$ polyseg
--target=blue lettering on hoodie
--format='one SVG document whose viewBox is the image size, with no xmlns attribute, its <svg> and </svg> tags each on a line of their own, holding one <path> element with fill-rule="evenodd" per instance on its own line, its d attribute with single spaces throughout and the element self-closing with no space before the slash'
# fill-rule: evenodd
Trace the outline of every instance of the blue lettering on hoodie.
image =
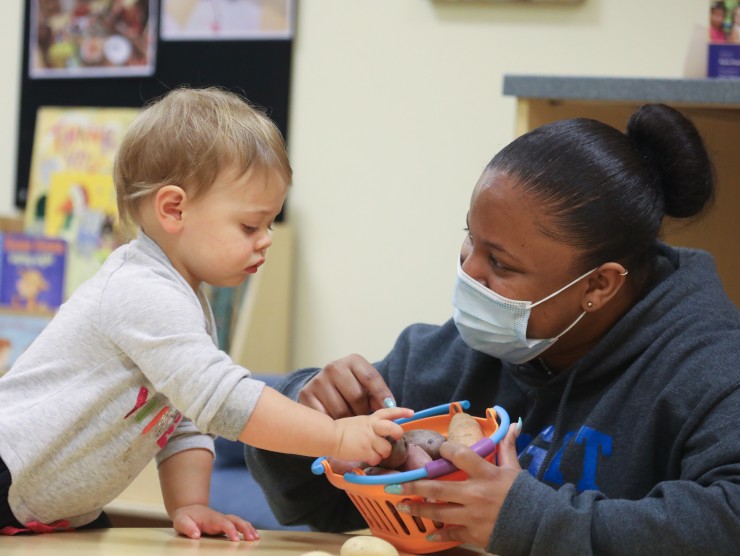
<svg viewBox="0 0 740 556">
<path fill-rule="evenodd" d="M 611 456 L 612 450 L 612 438 L 611 436 L 586 426 L 582 426 L 575 438 L 576 443 L 584 445 L 584 462 L 582 475 L 577 485 L 578 491 L 591 490 L 599 490 L 595 481 L 596 477 L 596 473 L 599 456 Z"/>
<path fill-rule="evenodd" d="M 562 443 L 552 459 L 543 477 L 547 481 L 552 484 L 561 485 L 565 482 L 560 466 L 564 450 L 572 443 L 583 446 L 583 463 L 580 477 L 575 481 L 578 491 L 593 490 L 599 490 L 596 481 L 598 463 L 600 458 L 612 456 L 612 436 L 583 425 L 577 433 L 569 432 L 563 436 Z M 525 463 L 528 459 L 527 471 L 536 477 L 552 441 L 554 426 L 547 426 L 536 439 L 545 447 L 533 444 L 531 435 L 522 434 L 517 440 L 517 446 L 520 462 Z"/>
</svg>

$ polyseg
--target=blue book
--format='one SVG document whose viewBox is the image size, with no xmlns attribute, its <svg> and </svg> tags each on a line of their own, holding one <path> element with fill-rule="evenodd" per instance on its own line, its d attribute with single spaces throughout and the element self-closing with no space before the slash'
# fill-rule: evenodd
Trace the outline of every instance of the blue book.
<svg viewBox="0 0 740 556">
<path fill-rule="evenodd" d="M 34 314 L 23 311 L 8 311 L 0 310 L 0 376 L 7 372 L 16 360 L 34 341 L 52 319 L 52 314 Z"/>
<path fill-rule="evenodd" d="M 54 313 L 64 300 L 65 267 L 67 248 L 67 243 L 62 239 L 16 233 L 0 233 L 0 308 L 39 313 Z"/>
</svg>

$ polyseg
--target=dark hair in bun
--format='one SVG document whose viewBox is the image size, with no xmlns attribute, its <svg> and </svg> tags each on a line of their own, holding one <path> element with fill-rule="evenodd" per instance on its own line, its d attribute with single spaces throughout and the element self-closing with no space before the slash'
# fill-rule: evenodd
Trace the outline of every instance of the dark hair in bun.
<svg viewBox="0 0 740 556">
<path fill-rule="evenodd" d="M 630 118 L 625 133 L 599 121 L 582 118 L 563 120 L 541 126 L 517 138 L 493 157 L 487 169 L 508 175 L 547 207 L 552 216 L 552 224 L 543 230 L 547 235 L 581 250 L 582 272 L 609 261 L 621 262 L 629 271 L 632 283 L 640 290 L 651 278 L 662 221 L 665 215 L 677 218 L 689 218 L 700 214 L 715 198 L 715 178 L 712 163 L 700 135 L 692 122 L 677 110 L 663 104 L 651 104 L 640 107 Z"/>
</svg>

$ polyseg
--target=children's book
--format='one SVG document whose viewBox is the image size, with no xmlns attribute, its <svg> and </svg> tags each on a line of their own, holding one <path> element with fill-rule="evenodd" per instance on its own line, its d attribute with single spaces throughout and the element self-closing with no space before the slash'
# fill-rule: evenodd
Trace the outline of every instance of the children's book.
<svg viewBox="0 0 740 556">
<path fill-rule="evenodd" d="M 241 300 L 247 287 L 249 280 L 246 280 L 244 283 L 236 287 L 218 287 L 207 285 L 206 291 L 214 316 L 216 324 L 219 349 L 228 353 L 231 347 L 233 333 L 241 304 Z"/>
<path fill-rule="evenodd" d="M 740 3 L 736 0 L 709 0 L 709 25 L 708 48 L 707 76 L 711 78 L 740 78 Z"/>
<path fill-rule="evenodd" d="M 53 314 L 64 301 L 65 264 L 67 249 L 66 241 L 60 239 L 16 233 L 0 233 L 0 308 L 37 313 L 46 313 Z"/>
<path fill-rule="evenodd" d="M 123 134 L 139 112 L 139 108 L 40 107 L 37 113 L 33 144 L 25 218 L 26 231 L 39 234 L 44 228 L 47 198 L 53 177 L 56 173 L 68 172 L 112 176 L 114 158 Z"/>
<path fill-rule="evenodd" d="M 112 176 L 108 174 L 95 174 L 76 171 L 55 172 L 51 177 L 46 203 L 43 233 L 46 236 L 64 239 L 68 244 L 65 298 L 69 297 L 75 289 L 96 272 L 114 248 L 124 242 L 118 226 L 116 199 Z"/>
<path fill-rule="evenodd" d="M 68 245 L 64 298 L 68 298 L 79 285 L 94 274 L 111 251 L 125 240 L 118 224 L 113 177 L 113 166 L 116 152 L 125 131 L 139 113 L 139 108 L 95 108 L 43 107 L 38 110 L 29 181 L 29 190 L 24 219 L 26 233 L 60 238 L 67 241 Z"/>
<path fill-rule="evenodd" d="M 16 360 L 36 338 L 51 320 L 52 315 L 31 313 L 20 311 L 12 311 L 0 310 L 0 376 L 7 372 Z"/>
</svg>

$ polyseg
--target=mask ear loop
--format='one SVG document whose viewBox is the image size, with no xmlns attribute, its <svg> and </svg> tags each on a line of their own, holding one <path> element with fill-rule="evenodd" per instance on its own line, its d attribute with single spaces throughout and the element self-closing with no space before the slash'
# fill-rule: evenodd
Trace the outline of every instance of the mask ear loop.
<svg viewBox="0 0 740 556">
<path fill-rule="evenodd" d="M 591 270 L 583 274 L 568 284 L 558 290 L 544 298 L 534 303 L 530 303 L 530 309 L 554 297 L 572 286 L 578 282 L 598 269 L 600 267 L 596 267 Z"/>
<path fill-rule="evenodd" d="M 571 323 L 568 327 L 555 337 L 551 339 L 553 343 L 559 339 L 572 329 L 572 328 L 576 326 L 581 319 L 587 314 L 587 311 L 582 311 L 580 315 L 577 317 L 575 321 Z"/>
</svg>

